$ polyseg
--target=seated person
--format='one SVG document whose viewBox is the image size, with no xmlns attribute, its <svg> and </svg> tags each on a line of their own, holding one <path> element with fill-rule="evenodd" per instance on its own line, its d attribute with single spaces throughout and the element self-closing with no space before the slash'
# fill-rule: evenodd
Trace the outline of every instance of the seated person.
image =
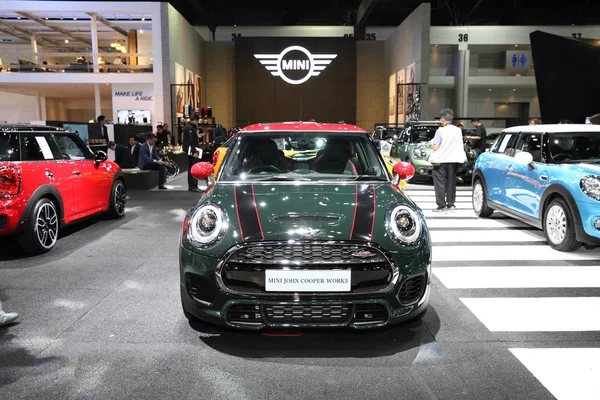
<svg viewBox="0 0 600 400">
<path fill-rule="evenodd" d="M 157 137 L 154 133 L 148 133 L 146 142 L 141 145 L 139 152 L 139 160 L 138 165 L 141 170 L 157 170 L 159 173 L 159 189 L 168 189 L 164 186 L 166 179 L 166 175 L 165 162 L 161 160 L 158 155 L 156 147 Z"/>
<path fill-rule="evenodd" d="M 352 145 L 349 140 L 332 139 L 328 141 L 324 149 L 320 151 L 312 164 L 312 169 L 317 172 L 321 173 L 358 175 L 359 168 L 362 169 L 352 150 Z"/>
<path fill-rule="evenodd" d="M 258 147 L 256 156 L 250 160 L 245 168 L 247 171 L 251 171 L 253 168 L 257 168 L 261 166 L 265 166 L 264 171 L 269 171 L 268 166 L 272 166 L 283 172 L 287 172 L 291 171 L 291 166 L 288 160 L 284 157 L 282 157 L 276 143 L 272 140 L 268 139 L 260 143 Z"/>
<path fill-rule="evenodd" d="M 119 165 L 122 169 L 127 168 L 133 168 L 133 159 L 132 155 L 126 146 L 122 144 L 118 144 L 113 141 L 109 141 L 108 148 L 115 152 L 115 163 Z"/>
</svg>

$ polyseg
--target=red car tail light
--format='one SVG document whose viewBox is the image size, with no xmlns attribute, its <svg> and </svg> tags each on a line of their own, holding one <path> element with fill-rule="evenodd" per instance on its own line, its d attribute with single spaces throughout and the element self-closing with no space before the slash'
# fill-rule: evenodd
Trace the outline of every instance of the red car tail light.
<svg viewBox="0 0 600 400">
<path fill-rule="evenodd" d="M 219 156 L 220 151 L 216 151 L 213 155 L 212 162 L 213 166 L 216 166 Z"/>
<path fill-rule="evenodd" d="M 4 167 L 0 167 L 0 197 L 10 197 L 15 196 L 20 193 L 21 187 L 21 178 L 19 168 L 10 166 L 6 166 Z"/>
</svg>

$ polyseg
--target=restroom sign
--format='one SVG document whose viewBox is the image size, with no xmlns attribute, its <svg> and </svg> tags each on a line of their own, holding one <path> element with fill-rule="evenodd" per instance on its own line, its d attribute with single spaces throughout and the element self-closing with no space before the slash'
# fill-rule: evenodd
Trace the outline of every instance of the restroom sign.
<svg viewBox="0 0 600 400">
<path fill-rule="evenodd" d="M 298 85 L 304 83 L 314 76 L 318 76 L 337 56 L 337 54 L 311 54 L 306 48 L 299 46 L 291 46 L 284 49 L 280 54 L 254 54 L 254 56 L 273 76 L 277 76 L 289 84 Z"/>
</svg>

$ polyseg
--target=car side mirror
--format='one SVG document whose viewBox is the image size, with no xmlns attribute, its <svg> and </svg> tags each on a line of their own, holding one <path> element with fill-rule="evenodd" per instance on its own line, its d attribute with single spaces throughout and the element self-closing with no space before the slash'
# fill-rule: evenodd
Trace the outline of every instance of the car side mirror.
<svg viewBox="0 0 600 400">
<path fill-rule="evenodd" d="M 94 154 L 94 160 L 97 165 L 107 160 L 108 158 L 107 154 L 103 151 L 96 151 Z"/>
<path fill-rule="evenodd" d="M 191 169 L 191 173 L 194 178 L 198 180 L 204 180 L 213 175 L 214 173 L 214 168 L 212 164 L 208 162 L 200 162 L 193 165 Z"/>
<path fill-rule="evenodd" d="M 516 163 L 522 165 L 528 165 L 532 164 L 533 160 L 533 157 L 531 153 L 527 152 L 518 152 L 514 157 Z"/>
<path fill-rule="evenodd" d="M 399 162 L 394 165 L 393 170 L 400 180 L 406 180 L 410 179 L 414 176 L 415 172 L 414 166 L 411 164 L 407 162 Z"/>
</svg>

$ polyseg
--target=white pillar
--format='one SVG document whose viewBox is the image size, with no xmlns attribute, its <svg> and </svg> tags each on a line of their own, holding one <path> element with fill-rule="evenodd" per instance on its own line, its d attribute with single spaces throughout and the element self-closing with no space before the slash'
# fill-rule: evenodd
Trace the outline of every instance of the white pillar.
<svg viewBox="0 0 600 400">
<path fill-rule="evenodd" d="M 463 47 L 459 47 L 459 50 L 455 53 L 454 64 L 455 87 L 454 106 L 454 115 L 461 118 L 468 117 L 468 105 L 469 75 L 470 51 Z"/>
<path fill-rule="evenodd" d="M 39 60 L 37 55 L 38 51 L 36 36 L 35 34 L 32 34 L 31 38 L 31 42 L 33 55 L 33 61 L 35 65 L 39 64 Z"/>
<path fill-rule="evenodd" d="M 95 99 L 95 110 L 96 116 L 95 114 L 96 119 L 100 114 L 101 116 L 101 102 L 100 89 L 100 85 L 96 84 L 94 85 Z"/>
<path fill-rule="evenodd" d="M 98 59 L 98 42 L 97 21 L 96 14 L 93 14 L 91 19 L 92 49 L 92 53 L 94 72 L 97 73 L 99 72 Z"/>
<path fill-rule="evenodd" d="M 47 119 L 46 101 L 46 97 L 45 96 L 41 96 L 40 100 L 41 116 L 41 121 L 46 121 Z"/>
<path fill-rule="evenodd" d="M 40 95 L 37 91 L 36 94 L 36 119 L 37 121 L 41 121 L 42 119 L 41 107 L 40 100 Z"/>
</svg>

